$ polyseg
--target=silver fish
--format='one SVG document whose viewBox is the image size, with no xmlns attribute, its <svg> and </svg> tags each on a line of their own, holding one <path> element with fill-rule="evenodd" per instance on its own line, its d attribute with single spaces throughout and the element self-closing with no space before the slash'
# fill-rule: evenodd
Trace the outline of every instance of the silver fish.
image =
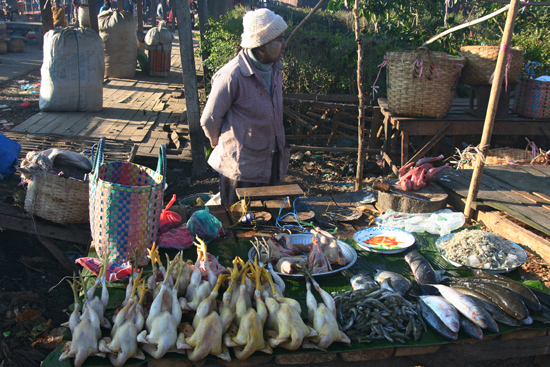
<svg viewBox="0 0 550 367">
<path fill-rule="evenodd" d="M 448 328 L 451 332 L 458 332 L 460 328 L 459 314 L 455 307 L 452 306 L 444 297 L 438 296 L 429 295 L 427 296 L 421 296 L 419 297 L 437 316 Z"/>
<path fill-rule="evenodd" d="M 464 316 L 462 314 L 460 317 L 460 322 L 461 330 L 463 331 L 470 336 L 474 338 L 479 340 L 483 338 L 483 332 L 481 328 L 477 325 L 472 322 Z"/>
<path fill-rule="evenodd" d="M 419 298 L 418 303 L 419 304 L 423 319 L 437 332 L 444 337 L 450 340 L 458 340 L 458 333 L 450 330 L 437 315 L 432 308 L 427 305 L 422 298 Z M 439 297 L 437 296 L 422 296 L 425 297 Z"/>
<path fill-rule="evenodd" d="M 439 276 L 426 259 L 416 250 L 412 250 L 405 256 L 405 260 L 409 265 L 415 277 L 416 281 L 420 284 L 435 284 L 439 283 Z"/>
<path fill-rule="evenodd" d="M 355 292 L 357 290 L 372 289 L 378 289 L 379 287 L 378 283 L 369 275 L 364 273 L 359 273 L 351 278 L 350 281 L 352 288 Z"/>
<path fill-rule="evenodd" d="M 465 295 L 461 293 L 454 289 L 444 285 L 433 285 L 433 287 L 436 287 L 442 296 L 450 303 L 461 313 L 471 321 L 480 327 L 484 329 L 488 328 L 488 322 L 485 316 L 487 314 L 481 310 L 474 302 Z"/>
<path fill-rule="evenodd" d="M 383 270 L 378 270 L 375 275 L 375 279 L 380 285 L 385 279 L 389 278 L 391 282 L 391 285 L 394 290 L 402 296 L 404 296 L 408 293 L 412 286 L 411 281 L 399 274 L 391 271 Z"/>
</svg>

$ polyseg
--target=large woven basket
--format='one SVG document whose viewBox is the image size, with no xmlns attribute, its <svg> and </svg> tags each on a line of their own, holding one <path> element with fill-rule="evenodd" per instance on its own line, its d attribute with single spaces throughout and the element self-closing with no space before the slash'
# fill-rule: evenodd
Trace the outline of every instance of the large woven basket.
<svg viewBox="0 0 550 367">
<path fill-rule="evenodd" d="M 11 39 L 8 43 L 8 52 L 13 53 L 20 53 L 24 52 L 24 41 L 23 39 L 15 38 L 16 39 Z"/>
<path fill-rule="evenodd" d="M 74 224 L 87 223 L 89 220 L 88 205 L 88 183 L 73 179 L 61 177 L 55 174 L 44 171 L 36 171 L 28 182 L 27 193 L 25 199 L 24 207 L 25 211 L 31 214 L 57 223 L 66 224 Z"/>
<path fill-rule="evenodd" d="M 461 46 L 460 53 L 466 58 L 467 62 L 462 73 L 462 82 L 467 85 L 491 85 L 490 80 L 495 70 L 500 48 L 499 46 Z M 510 53 L 511 57 L 510 67 L 507 73 L 508 84 L 517 84 L 523 67 L 523 51 L 518 49 L 512 49 Z"/>
<path fill-rule="evenodd" d="M 544 81 L 538 81 L 533 79 L 521 78 L 516 91 L 516 97 L 512 108 L 512 112 L 524 117 L 536 119 L 546 119 L 550 118 L 550 82 Z"/>
<path fill-rule="evenodd" d="M 386 56 L 387 62 L 387 85 L 388 103 L 390 111 L 396 115 L 416 117 L 428 117 L 441 118 L 448 114 L 454 97 L 456 87 L 466 59 L 462 56 L 455 56 L 440 52 L 432 52 L 425 48 L 420 48 L 415 51 L 399 51 L 389 52 Z"/>
<path fill-rule="evenodd" d="M 147 249 L 151 248 L 156 239 L 159 228 L 159 222 L 163 201 L 166 160 L 166 152 L 165 147 L 161 146 L 158 163 L 156 172 L 143 166 L 127 162 L 117 162 L 103 163 L 105 139 L 101 139 L 97 150 L 94 155 L 94 167 L 90 181 L 90 199 L 89 203 L 92 243 L 99 256 L 108 249 L 110 253 L 109 262 L 120 264 L 133 260 L 140 266 L 148 264 Z"/>
</svg>

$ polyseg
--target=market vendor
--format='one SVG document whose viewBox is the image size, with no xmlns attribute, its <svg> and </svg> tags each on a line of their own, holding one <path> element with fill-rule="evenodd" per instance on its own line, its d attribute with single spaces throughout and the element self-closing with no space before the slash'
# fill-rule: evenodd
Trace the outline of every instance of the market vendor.
<svg viewBox="0 0 550 367">
<path fill-rule="evenodd" d="M 282 73 L 283 65 L 281 61 L 282 52 L 286 49 L 285 32 L 287 25 L 283 18 L 267 9 L 263 8 L 247 12 L 243 18 L 242 51 L 212 77 L 212 89 L 201 118 L 201 125 L 213 148 L 208 163 L 219 173 L 221 202 L 226 207 L 238 201 L 235 188 L 269 186 L 279 184 L 287 170 L 289 158 L 289 147 L 285 139 L 283 123 Z"/>
</svg>

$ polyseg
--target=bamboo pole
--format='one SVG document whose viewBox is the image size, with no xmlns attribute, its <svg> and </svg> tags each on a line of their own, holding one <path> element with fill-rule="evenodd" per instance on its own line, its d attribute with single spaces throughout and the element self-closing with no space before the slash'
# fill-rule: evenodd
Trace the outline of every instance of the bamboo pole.
<svg viewBox="0 0 550 367">
<path fill-rule="evenodd" d="M 320 0 L 317 5 L 313 8 L 311 10 L 305 18 L 296 27 L 291 33 L 289 37 L 287 38 L 286 43 L 288 45 L 294 37 L 299 29 L 307 22 L 322 5 L 326 0 Z"/>
<path fill-rule="evenodd" d="M 353 11 L 355 22 L 355 34 L 358 47 L 357 74 L 357 81 L 359 102 L 358 113 L 358 156 L 355 185 L 355 191 L 360 191 L 363 187 L 363 171 L 365 156 L 364 129 L 365 119 L 364 115 L 366 110 L 365 101 L 363 81 L 363 59 L 364 51 L 361 37 L 359 17 L 359 0 L 355 0 L 355 5 Z"/>
<path fill-rule="evenodd" d="M 487 111 L 478 154 L 477 155 L 464 212 L 467 221 L 471 220 L 471 210 L 472 203 L 476 200 L 483 173 L 484 165 L 484 158 L 490 142 L 500 93 L 505 72 L 507 56 L 510 50 L 510 42 L 512 38 L 515 23 L 520 1 L 518 0 L 511 0 L 511 5 L 508 13 L 503 36 L 495 70 L 495 73 L 489 99 Z"/>
</svg>

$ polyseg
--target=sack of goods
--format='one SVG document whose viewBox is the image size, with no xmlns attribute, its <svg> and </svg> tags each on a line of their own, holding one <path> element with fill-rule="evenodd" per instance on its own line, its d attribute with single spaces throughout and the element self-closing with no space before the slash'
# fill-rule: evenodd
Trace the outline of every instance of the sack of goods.
<svg viewBox="0 0 550 367">
<path fill-rule="evenodd" d="M 58 28 L 49 31 L 44 35 L 43 55 L 43 63 L 41 69 L 41 85 L 39 99 L 39 108 L 44 111 L 72 111 L 95 112 L 102 110 L 103 98 L 103 87 L 105 63 L 103 42 L 96 32 L 87 28 L 70 28 Z"/>
<path fill-rule="evenodd" d="M 87 156 L 74 152 L 54 148 L 43 151 L 30 151 L 21 162 L 19 169 L 21 173 L 23 183 L 28 183 L 24 206 L 25 211 L 33 215 L 61 224 L 72 224 L 87 223 L 89 219 L 88 208 L 88 189 L 87 174 L 92 170 L 92 162 Z"/>
<path fill-rule="evenodd" d="M 105 77 L 122 78 L 134 78 L 136 70 L 138 44 L 137 35 L 137 23 L 133 15 L 126 11 L 120 11 L 116 9 L 111 9 L 101 13 L 98 17 L 99 34 L 103 40 L 105 52 Z"/>
<path fill-rule="evenodd" d="M 465 56 L 452 55 L 441 52 L 434 52 L 422 47 L 416 50 L 388 52 L 386 56 L 387 62 L 387 83 L 388 105 L 392 113 L 400 116 L 441 118 L 448 114 L 462 70 L 466 62 Z"/>
<path fill-rule="evenodd" d="M 130 162 L 103 162 L 104 154 L 105 138 L 100 141 L 93 157 L 94 165 L 90 179 L 89 207 L 92 244 L 100 257 L 105 250 L 110 252 L 109 262 L 113 263 L 122 264 L 131 260 L 138 266 L 144 266 L 149 262 L 147 249 L 151 248 L 156 241 L 163 201 L 166 163 L 166 151 L 163 145 L 161 147 L 156 171 Z"/>
<path fill-rule="evenodd" d="M 166 21 L 161 21 L 158 26 L 149 30 L 145 37 L 145 47 L 148 51 L 148 55 L 149 65 L 148 69 L 151 76 L 165 77 L 169 75 L 171 64 L 171 57 L 172 41 L 173 37 L 170 31 L 166 26 Z"/>
</svg>

